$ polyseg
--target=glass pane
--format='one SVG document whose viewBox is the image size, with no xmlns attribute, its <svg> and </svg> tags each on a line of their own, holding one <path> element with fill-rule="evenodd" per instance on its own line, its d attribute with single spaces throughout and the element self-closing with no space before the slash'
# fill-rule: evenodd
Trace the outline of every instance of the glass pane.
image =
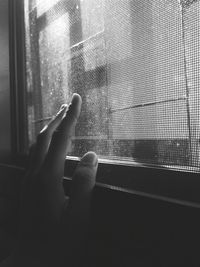
<svg viewBox="0 0 200 267">
<path fill-rule="evenodd" d="M 30 1 L 28 0 L 24 0 L 25 5 L 30 5 L 29 8 L 29 12 L 30 12 L 36 8 L 37 10 L 37 17 L 41 16 L 42 15 L 49 10 L 57 3 L 61 0 L 34 0 Z"/>
<path fill-rule="evenodd" d="M 75 135 L 70 155 L 79 157 L 89 150 L 95 151 L 100 158 L 132 162 L 136 161 L 151 164 L 199 167 L 199 108 L 200 104 L 199 87 L 199 29 L 200 25 L 198 1 L 156 0 L 117 0 L 113 1 L 97 0 L 68 1 L 62 0 L 42 1 L 26 0 L 25 11 L 27 66 L 28 114 L 29 118 L 29 137 L 30 143 L 34 142 L 37 134 L 48 121 L 58 110 L 61 104 L 68 103 L 73 93 L 77 92 L 82 96 L 83 104 L 81 116 L 75 131 Z"/>
</svg>

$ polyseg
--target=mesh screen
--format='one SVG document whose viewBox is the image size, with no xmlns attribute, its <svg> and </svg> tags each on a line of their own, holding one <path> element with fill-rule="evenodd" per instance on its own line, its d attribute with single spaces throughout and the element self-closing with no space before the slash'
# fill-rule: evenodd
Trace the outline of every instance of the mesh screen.
<svg viewBox="0 0 200 267">
<path fill-rule="evenodd" d="M 132 162 L 136 161 L 151 164 L 184 166 L 188 168 L 199 167 L 200 99 L 199 89 L 200 75 L 199 71 L 200 55 L 199 51 L 200 39 L 200 30 L 199 1 L 155 0 L 55 0 L 47 1 L 25 0 L 25 9 L 26 43 L 27 65 L 27 83 L 29 138 L 30 143 L 34 142 L 37 134 L 64 102 L 68 103 L 73 93 L 77 92 L 82 96 L 83 102 L 82 112 L 76 129 L 70 156 L 80 156 L 88 150 L 94 150 L 100 158 Z"/>
</svg>

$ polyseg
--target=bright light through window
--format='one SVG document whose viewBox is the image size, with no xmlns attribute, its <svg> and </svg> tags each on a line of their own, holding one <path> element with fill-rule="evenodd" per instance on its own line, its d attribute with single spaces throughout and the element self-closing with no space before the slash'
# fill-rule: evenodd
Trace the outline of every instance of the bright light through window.
<svg viewBox="0 0 200 267">
<path fill-rule="evenodd" d="M 29 0 L 25 8 L 26 18 L 27 85 L 29 99 L 28 103 L 29 139 L 31 144 L 41 128 L 58 109 L 61 104 L 68 102 L 73 92 L 79 93 L 83 99 L 83 107 L 80 119 L 76 129 L 75 136 L 71 152 L 71 156 L 80 156 L 88 150 L 94 150 L 101 158 L 129 162 L 141 162 L 150 164 L 195 167 L 199 166 L 200 102 L 199 89 L 200 80 L 199 55 L 200 1 L 154 0 L 95 0 L 71 1 L 48 0 L 37 1 Z"/>
<path fill-rule="evenodd" d="M 24 0 L 25 5 L 29 5 L 29 10 L 26 11 L 30 12 L 35 9 L 37 9 L 37 15 L 38 17 L 45 13 L 47 11 L 57 3 L 61 0 L 35 0 L 31 1 L 27 0 Z"/>
</svg>

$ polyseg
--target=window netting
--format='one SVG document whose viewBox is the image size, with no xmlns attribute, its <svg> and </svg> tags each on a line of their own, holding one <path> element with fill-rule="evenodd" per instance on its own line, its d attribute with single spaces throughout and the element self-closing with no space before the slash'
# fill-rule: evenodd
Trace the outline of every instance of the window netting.
<svg viewBox="0 0 200 267">
<path fill-rule="evenodd" d="M 199 167 L 200 105 L 200 95 L 199 91 L 200 75 L 200 55 L 199 51 L 200 43 L 200 1 L 154 0 L 87 0 L 77 1 L 59 0 L 47 1 L 25 0 L 25 9 L 26 43 L 27 65 L 27 86 L 28 108 L 29 136 L 30 143 L 34 142 L 36 136 L 41 128 L 58 110 L 62 103 L 69 102 L 72 93 L 77 92 L 82 96 L 83 102 L 82 112 L 75 133 L 70 155 L 75 156 L 80 156 L 88 150 L 94 150 L 101 158 L 131 162 L 133 161 L 161 165 L 172 165 L 192 167 Z"/>
</svg>

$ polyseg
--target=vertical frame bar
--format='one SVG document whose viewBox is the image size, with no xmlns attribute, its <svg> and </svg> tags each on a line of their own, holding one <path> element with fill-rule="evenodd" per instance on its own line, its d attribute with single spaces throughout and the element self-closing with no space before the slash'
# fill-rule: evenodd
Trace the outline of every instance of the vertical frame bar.
<svg viewBox="0 0 200 267">
<path fill-rule="evenodd" d="M 10 62 L 10 90 L 11 112 L 11 147 L 12 151 L 13 159 L 15 159 L 20 156 L 22 156 L 28 152 L 28 136 L 27 121 L 26 98 L 26 68 L 25 45 L 25 39 L 24 16 L 24 0 L 9 0 L 9 40 Z"/>
</svg>

